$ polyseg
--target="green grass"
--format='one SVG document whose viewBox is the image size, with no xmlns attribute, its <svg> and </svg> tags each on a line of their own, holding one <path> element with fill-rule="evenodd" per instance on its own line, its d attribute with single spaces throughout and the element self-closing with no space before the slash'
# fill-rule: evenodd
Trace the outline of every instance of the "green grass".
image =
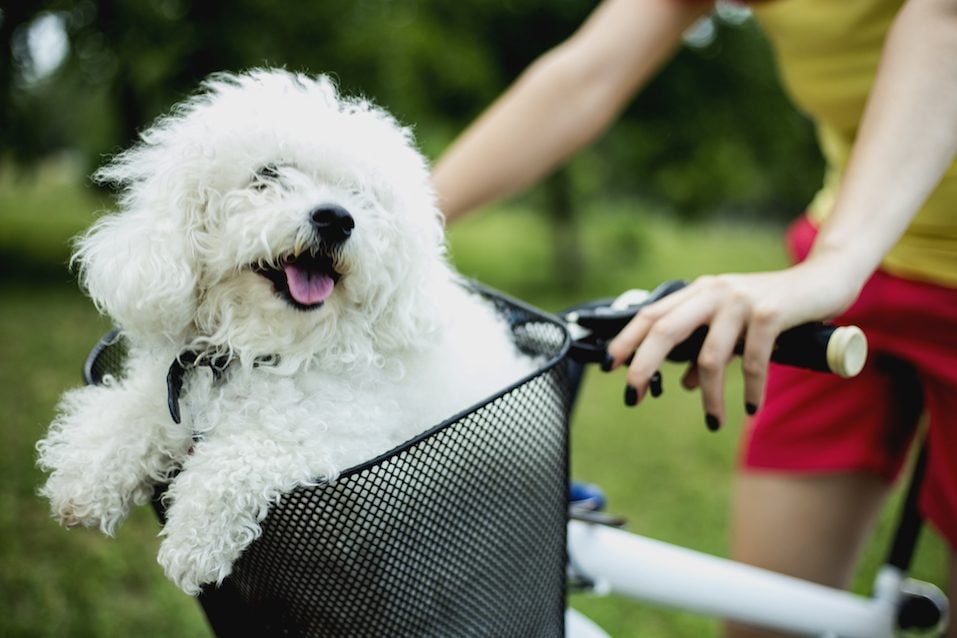
<svg viewBox="0 0 957 638">
<path fill-rule="evenodd" d="M 37 276 L 61 278 L 69 256 L 71 238 L 91 223 L 96 212 L 109 206 L 109 200 L 89 183 L 79 186 L 68 163 L 53 163 L 34 174 L 16 174 L 9 171 L 0 171 L 0 272 L 24 276 Z"/>
<path fill-rule="evenodd" d="M 109 325 L 76 290 L 65 269 L 67 238 L 85 225 L 104 201 L 89 191 L 47 178 L 34 183 L 0 179 L 0 264 L 45 264 L 54 277 L 30 278 L 31 269 L 6 269 L 0 290 L 0 558 L 0 636 L 208 636 L 199 607 L 166 581 L 155 561 L 158 528 L 150 512 L 140 509 L 111 540 L 91 530 L 63 530 L 50 519 L 46 505 L 35 493 L 43 477 L 34 466 L 34 445 L 46 429 L 59 394 L 80 382 L 80 366 L 89 347 Z M 676 368 L 665 369 L 665 395 L 631 410 L 623 407 L 621 374 L 588 376 L 573 428 L 572 466 L 575 476 L 602 484 L 609 497 L 612 511 L 628 518 L 630 529 L 660 539 L 719 555 L 724 554 L 726 512 L 741 419 L 739 375 L 729 374 L 727 426 L 715 435 L 704 428 L 698 397 L 679 389 Z M 582 300 L 612 295 L 629 286 L 649 287 L 665 279 L 718 271 L 773 267 L 783 263 L 777 228 L 719 223 L 685 226 L 620 205 L 589 209 L 580 228 L 585 266 L 575 279 L 559 280 L 546 222 L 520 207 L 500 209 L 462 221 L 451 230 L 452 257 L 463 272 L 550 311 Z M 717 636 L 718 624 L 711 620 L 610 597 L 572 596 L 572 602 L 617 637 L 692 638 Z M 926 535 L 920 553 L 916 575 L 943 584 L 946 550 L 936 537 Z M 887 541 L 886 518 L 861 570 L 857 589 L 864 592 Z"/>
</svg>

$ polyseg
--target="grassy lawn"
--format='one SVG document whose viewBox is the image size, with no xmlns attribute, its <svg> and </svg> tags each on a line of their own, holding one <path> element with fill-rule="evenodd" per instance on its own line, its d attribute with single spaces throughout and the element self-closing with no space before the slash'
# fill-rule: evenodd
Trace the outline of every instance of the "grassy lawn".
<svg viewBox="0 0 957 638">
<path fill-rule="evenodd" d="M 42 477 L 34 465 L 34 445 L 45 430 L 60 392 L 80 382 L 80 367 L 87 349 L 108 326 L 76 290 L 65 269 L 67 237 L 89 222 L 91 211 L 104 207 L 103 200 L 92 192 L 49 177 L 27 184 L 0 177 L 0 386 L 0 442 L 0 636 L 209 636 L 197 605 L 165 580 L 155 562 L 158 528 L 149 511 L 137 511 L 112 540 L 90 530 L 62 530 L 49 517 L 46 504 L 35 495 Z M 679 389 L 676 369 L 665 369 L 665 396 L 630 410 L 622 405 L 623 376 L 592 374 L 587 379 L 573 428 L 573 474 L 604 486 L 614 512 L 626 516 L 633 531 L 719 555 L 724 553 L 726 512 L 741 418 L 741 385 L 736 375 L 729 375 L 727 426 L 715 435 L 705 429 L 698 398 Z M 550 311 L 578 301 L 612 295 L 627 287 L 650 287 L 665 279 L 718 271 L 771 267 L 783 263 L 778 228 L 717 223 L 685 227 L 617 204 L 589 209 L 581 234 L 586 266 L 575 283 L 559 280 L 545 222 L 522 208 L 503 209 L 462 221 L 451 232 L 452 257 L 463 272 Z M 717 622 L 608 597 L 573 596 L 572 603 L 617 636 L 651 638 L 716 637 Z M 938 539 L 928 533 L 921 548 L 917 575 L 943 584 L 946 551 Z M 884 521 L 862 569 L 857 588 L 864 592 L 886 544 L 888 523 Z"/>
<path fill-rule="evenodd" d="M 69 239 L 91 223 L 99 211 L 109 207 L 109 200 L 87 183 L 78 186 L 74 173 L 67 164 L 51 163 L 32 175 L 17 175 L 0 170 L 0 269 L 4 274 L 63 279 L 62 275 L 69 256 Z"/>
</svg>

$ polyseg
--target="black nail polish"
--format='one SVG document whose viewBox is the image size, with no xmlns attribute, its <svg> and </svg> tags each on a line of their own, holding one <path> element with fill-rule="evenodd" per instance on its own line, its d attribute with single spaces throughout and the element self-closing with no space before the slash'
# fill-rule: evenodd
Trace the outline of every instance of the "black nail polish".
<svg viewBox="0 0 957 638">
<path fill-rule="evenodd" d="M 758 408 L 758 406 L 752 403 L 748 402 L 745 406 L 746 412 L 747 414 L 752 416 L 757 412 Z"/>
<path fill-rule="evenodd" d="M 662 377 L 659 371 L 656 371 L 650 379 L 649 383 L 649 387 L 652 397 L 656 398 L 660 396 L 663 392 Z"/>
<path fill-rule="evenodd" d="M 627 385 L 625 389 L 624 399 L 625 405 L 631 407 L 636 405 L 638 401 L 638 393 L 636 388 L 631 385 Z"/>
<path fill-rule="evenodd" d="M 715 416 L 709 413 L 710 414 L 706 414 L 706 425 L 709 430 L 713 432 L 717 431 L 721 426 L 719 419 Z"/>
<path fill-rule="evenodd" d="M 602 371 L 607 372 L 611 371 L 614 364 L 614 359 L 611 354 L 606 353 L 604 359 L 601 364 Z"/>
</svg>

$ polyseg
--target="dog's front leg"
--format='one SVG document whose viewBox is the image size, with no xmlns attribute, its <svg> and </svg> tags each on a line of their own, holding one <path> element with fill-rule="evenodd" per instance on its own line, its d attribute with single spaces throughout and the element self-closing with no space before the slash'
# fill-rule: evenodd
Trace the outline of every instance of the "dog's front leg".
<svg viewBox="0 0 957 638">
<path fill-rule="evenodd" d="M 219 583 L 231 573 L 232 566 L 246 547 L 261 534 L 260 522 L 267 516 L 269 506 L 287 492 L 311 478 L 300 446 L 290 441 L 280 442 L 250 438 L 248 432 L 243 435 L 219 436 L 199 443 L 166 494 L 168 501 L 167 518 L 158 559 L 168 577 L 189 595 L 197 595 L 204 584 Z"/>
<path fill-rule="evenodd" d="M 162 366 L 141 361 L 133 363 L 127 380 L 75 389 L 65 393 L 46 437 L 37 444 L 39 467 L 50 474 L 40 493 L 49 499 L 54 516 L 65 526 L 97 527 L 111 536 L 133 504 L 144 504 L 152 497 L 154 483 L 163 481 L 178 461 L 183 457 L 190 442 L 190 430 L 172 423 L 166 407 Z"/>
</svg>

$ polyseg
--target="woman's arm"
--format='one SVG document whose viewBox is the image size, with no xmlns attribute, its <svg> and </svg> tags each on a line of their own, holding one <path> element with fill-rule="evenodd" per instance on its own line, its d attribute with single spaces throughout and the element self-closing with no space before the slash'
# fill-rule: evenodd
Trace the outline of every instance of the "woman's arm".
<svg viewBox="0 0 957 638">
<path fill-rule="evenodd" d="M 603 132 L 635 93 L 675 50 L 685 29 L 710 8 L 710 4 L 677 0 L 604 0 L 573 36 L 541 57 L 529 67 L 507 91 L 456 140 L 435 166 L 433 179 L 441 208 L 450 220 L 471 209 L 515 193 L 531 185 L 564 160 Z"/>
<path fill-rule="evenodd" d="M 685 385 L 701 386 L 705 410 L 711 423 L 723 419 L 723 374 L 736 342 L 744 338 L 745 401 L 752 406 L 760 405 L 773 341 L 781 331 L 798 324 L 835 315 L 853 302 L 864 283 L 905 229 L 957 154 L 957 0 L 909 0 L 897 17 L 887 38 L 878 72 L 834 210 L 821 229 L 809 257 L 800 264 L 781 272 L 705 277 L 640 313 L 608 347 L 617 365 L 638 348 L 626 378 L 641 399 L 650 378 L 671 348 L 703 323 L 711 325 L 694 374 Z"/>
<path fill-rule="evenodd" d="M 954 159 L 957 148 L 957 0 L 909 0 L 897 17 L 885 44 L 883 56 L 833 214 L 823 225 L 813 250 L 816 257 L 833 256 L 835 266 L 849 269 L 857 286 L 861 286 L 901 235 Z"/>
</svg>

